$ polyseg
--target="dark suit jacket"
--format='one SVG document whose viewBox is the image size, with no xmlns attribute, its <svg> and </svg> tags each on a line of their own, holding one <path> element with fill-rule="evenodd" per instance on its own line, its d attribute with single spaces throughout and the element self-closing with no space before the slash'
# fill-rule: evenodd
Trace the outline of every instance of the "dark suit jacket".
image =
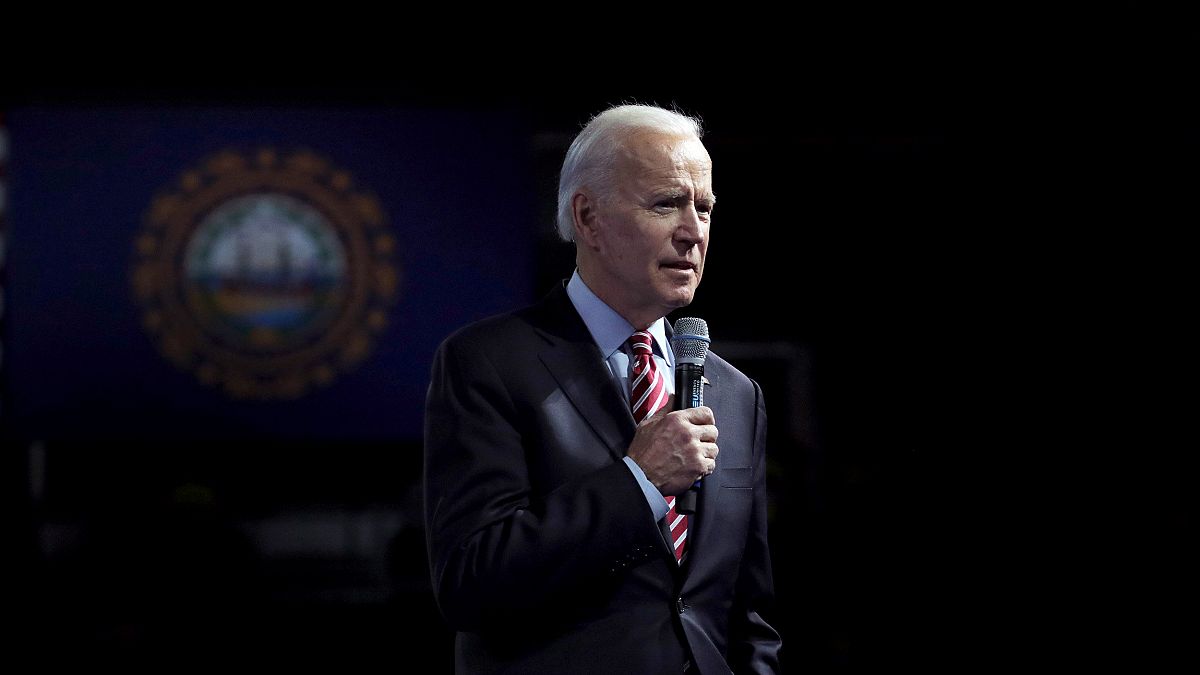
<svg viewBox="0 0 1200 675">
<path fill-rule="evenodd" d="M 627 402 L 564 288 L 557 288 L 537 306 L 470 325 L 445 339 L 435 357 L 425 419 L 425 515 L 434 589 L 440 608 L 457 633 L 456 668 L 459 673 L 680 673 L 689 659 L 692 673 L 777 672 L 780 638 L 760 613 L 774 598 L 767 537 L 764 450 L 767 426 L 759 386 L 712 352 L 707 358 L 705 404 L 713 409 L 719 431 L 716 471 L 703 481 L 683 566 L 679 566 L 635 478 L 622 460 L 636 430 Z"/>
</svg>

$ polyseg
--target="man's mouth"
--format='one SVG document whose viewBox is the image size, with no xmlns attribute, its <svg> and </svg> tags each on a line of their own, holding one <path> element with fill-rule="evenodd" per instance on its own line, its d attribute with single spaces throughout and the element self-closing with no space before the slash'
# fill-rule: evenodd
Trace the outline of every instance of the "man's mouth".
<svg viewBox="0 0 1200 675">
<path fill-rule="evenodd" d="M 660 266 L 678 270 L 689 271 L 693 271 L 696 269 L 696 265 L 687 261 L 669 261 L 660 264 Z"/>
</svg>

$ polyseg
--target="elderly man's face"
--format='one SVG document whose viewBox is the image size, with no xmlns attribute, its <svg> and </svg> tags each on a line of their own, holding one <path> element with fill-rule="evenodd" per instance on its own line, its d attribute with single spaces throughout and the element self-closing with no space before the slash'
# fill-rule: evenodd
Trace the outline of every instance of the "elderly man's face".
<svg viewBox="0 0 1200 675">
<path fill-rule="evenodd" d="M 670 310 L 690 304 L 703 273 L 711 216 L 715 199 L 712 190 L 712 162 L 700 140 L 645 132 L 631 136 L 616 164 L 613 189 L 595 205 L 593 237 L 588 243 L 596 262 L 590 278 L 584 278 L 598 295 L 639 328 Z"/>
</svg>

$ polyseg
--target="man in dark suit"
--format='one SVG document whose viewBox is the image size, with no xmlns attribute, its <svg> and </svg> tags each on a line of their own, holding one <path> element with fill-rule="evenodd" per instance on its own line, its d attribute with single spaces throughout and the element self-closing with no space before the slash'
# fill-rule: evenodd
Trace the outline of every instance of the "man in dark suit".
<svg viewBox="0 0 1200 675">
<path fill-rule="evenodd" d="M 434 588 L 442 612 L 456 631 L 456 670 L 461 673 L 678 673 L 779 672 L 780 637 L 762 615 L 774 598 L 767 538 L 765 479 L 765 410 L 759 386 L 712 352 L 705 361 L 705 406 L 671 412 L 673 356 L 665 314 L 690 303 L 702 276 L 713 208 L 712 165 L 697 121 L 653 106 L 618 106 L 596 116 L 575 139 L 564 162 L 559 187 L 558 233 L 576 244 L 577 269 L 571 280 L 534 306 L 467 326 L 446 339 L 435 356 L 425 423 L 425 515 Z M 674 499 L 701 477 L 697 508 L 691 516 L 676 512 Z"/>
</svg>

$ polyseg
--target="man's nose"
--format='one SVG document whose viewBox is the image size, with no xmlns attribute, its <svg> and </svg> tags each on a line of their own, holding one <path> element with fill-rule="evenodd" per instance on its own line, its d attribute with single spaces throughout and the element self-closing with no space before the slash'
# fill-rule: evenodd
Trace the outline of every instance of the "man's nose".
<svg viewBox="0 0 1200 675">
<path fill-rule="evenodd" d="M 684 208 L 680 210 L 680 219 L 675 231 L 675 240 L 692 244 L 703 244 L 707 231 L 707 223 L 702 220 L 694 204 L 689 204 Z"/>
</svg>

